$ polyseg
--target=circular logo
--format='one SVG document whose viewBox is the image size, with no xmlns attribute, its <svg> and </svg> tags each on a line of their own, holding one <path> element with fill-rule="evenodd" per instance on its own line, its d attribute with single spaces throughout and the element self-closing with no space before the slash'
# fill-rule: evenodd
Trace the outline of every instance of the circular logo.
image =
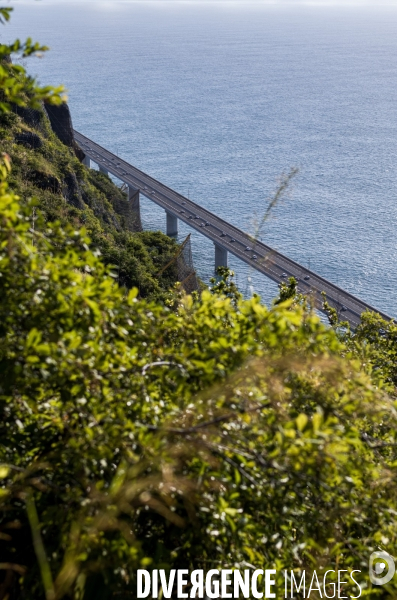
<svg viewBox="0 0 397 600">
<path fill-rule="evenodd" d="M 395 573 L 395 564 L 393 559 L 387 552 L 383 551 L 376 551 L 371 554 L 369 561 L 369 573 L 371 582 L 376 585 L 384 585 L 391 581 Z"/>
</svg>

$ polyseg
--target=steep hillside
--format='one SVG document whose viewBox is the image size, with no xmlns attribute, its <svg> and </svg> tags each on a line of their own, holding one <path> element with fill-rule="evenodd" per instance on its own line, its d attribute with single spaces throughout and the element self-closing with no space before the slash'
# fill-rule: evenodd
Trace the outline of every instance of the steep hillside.
<svg viewBox="0 0 397 600">
<path fill-rule="evenodd" d="M 39 209 L 47 220 L 75 224 L 76 228 L 85 227 L 92 241 L 92 246 L 99 249 L 104 263 L 113 265 L 120 284 L 129 288 L 136 286 L 141 297 L 161 298 L 176 280 L 176 269 L 172 264 L 160 276 L 156 275 L 170 260 L 177 250 L 177 243 L 160 232 L 145 232 L 133 231 L 134 225 L 129 214 L 129 205 L 126 194 L 112 182 L 108 176 L 85 167 L 80 161 L 85 157 L 73 140 L 70 117 L 67 105 L 60 107 L 44 108 L 40 110 L 16 108 L 14 113 L 0 115 L 0 149 L 11 157 L 13 167 L 10 182 L 10 188 L 25 200 L 36 195 Z"/>
</svg>

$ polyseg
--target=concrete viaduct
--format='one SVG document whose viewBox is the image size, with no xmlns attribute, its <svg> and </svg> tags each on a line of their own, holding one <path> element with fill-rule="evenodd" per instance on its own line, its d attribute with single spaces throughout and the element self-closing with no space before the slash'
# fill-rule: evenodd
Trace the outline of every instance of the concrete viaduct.
<svg viewBox="0 0 397 600">
<path fill-rule="evenodd" d="M 310 295 L 316 307 L 322 311 L 322 292 L 326 293 L 328 303 L 337 310 L 342 319 L 348 321 L 353 328 L 357 327 L 362 313 L 367 310 L 377 312 L 386 320 L 391 320 L 389 316 L 383 313 L 322 277 L 259 241 L 254 239 L 246 233 L 134 167 L 75 130 L 75 139 L 85 154 L 84 163 L 89 167 L 92 161 L 97 164 L 101 172 L 112 174 L 128 186 L 129 198 L 138 217 L 140 213 L 140 193 L 164 209 L 166 213 L 166 235 L 175 236 L 178 232 L 178 219 L 214 242 L 215 267 L 226 266 L 229 252 L 253 268 L 279 284 L 292 276 L 298 280 L 298 290 L 302 293 Z"/>
</svg>

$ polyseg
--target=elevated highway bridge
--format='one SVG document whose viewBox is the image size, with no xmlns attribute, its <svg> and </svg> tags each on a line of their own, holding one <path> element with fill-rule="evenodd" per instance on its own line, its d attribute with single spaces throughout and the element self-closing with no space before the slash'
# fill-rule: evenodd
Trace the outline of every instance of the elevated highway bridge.
<svg viewBox="0 0 397 600">
<path fill-rule="evenodd" d="M 143 195 L 164 209 L 166 213 L 167 226 L 166 230 L 168 235 L 177 235 L 179 219 L 206 237 L 213 241 L 215 248 L 215 268 L 226 265 L 229 252 L 256 270 L 279 284 L 286 281 L 292 276 L 298 280 L 298 289 L 302 294 L 310 295 L 316 307 L 322 312 L 322 292 L 325 292 L 329 305 L 336 309 L 342 320 L 347 320 L 354 329 L 360 322 L 361 314 L 367 310 L 378 312 L 386 321 L 392 318 L 317 274 L 261 242 L 175 191 L 110 152 L 79 132 L 74 131 L 75 139 L 83 151 L 86 157 L 84 161 L 88 167 L 93 160 L 98 166 L 100 171 L 111 174 L 126 184 L 129 189 L 129 198 L 140 219 L 139 195 Z"/>
</svg>

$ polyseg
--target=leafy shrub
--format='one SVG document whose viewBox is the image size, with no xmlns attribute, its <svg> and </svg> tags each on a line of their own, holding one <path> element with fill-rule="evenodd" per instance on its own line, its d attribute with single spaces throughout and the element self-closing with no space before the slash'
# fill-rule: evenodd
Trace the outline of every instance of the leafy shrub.
<svg viewBox="0 0 397 600">
<path fill-rule="evenodd" d="M 37 213 L 38 200 L 20 199 L 6 187 L 10 162 L 6 156 L 0 170 L 0 596 L 9 600 L 104 599 L 135 596 L 134 581 L 136 568 L 262 568 L 324 570 L 329 568 L 362 569 L 362 584 L 366 597 L 396 597 L 396 583 L 372 589 L 365 572 L 369 554 L 378 546 L 396 554 L 396 492 L 395 327 L 367 314 L 357 333 L 328 329 L 294 295 L 293 282 L 280 290 L 280 297 L 269 311 L 256 297 L 243 302 L 226 271 L 212 289 L 194 297 L 175 294 L 167 306 L 152 300 L 139 299 L 136 288 L 126 294 L 90 246 L 86 232 L 77 227 L 81 214 L 69 212 L 55 224 Z M 5 97 L 26 103 L 25 88 L 34 96 L 34 84 L 13 70 L 19 87 L 3 82 Z M 86 210 L 92 237 L 106 235 Z M 153 262 L 162 251 L 150 234 L 141 234 L 154 247 Z M 52 202 L 47 190 L 40 193 L 40 205 Z M 357 595 L 346 584 L 342 594 Z M 12 117 L 3 131 L 17 123 Z"/>
<path fill-rule="evenodd" d="M 75 597 L 85 588 L 85 597 L 110 598 L 116 590 L 132 590 L 135 570 L 140 566 L 256 565 L 301 568 L 316 560 L 325 568 L 342 562 L 348 568 L 360 568 L 370 549 L 383 542 L 389 550 L 395 543 L 394 469 L 395 413 L 391 397 L 361 372 L 359 362 L 340 357 L 344 347 L 334 333 L 301 308 L 290 309 L 291 300 L 267 310 L 256 298 L 233 305 L 233 299 L 205 292 L 197 300 L 184 296 L 175 312 L 155 302 L 137 301 L 135 289 L 126 298 L 98 258 L 89 249 L 84 233 L 47 224 L 40 232 L 31 230 L 31 206 L 23 207 L 1 184 L 0 322 L 1 347 L 0 444 L 3 561 L 17 574 L 24 572 L 19 586 L 33 598 L 43 597 L 43 572 L 53 574 L 47 581 L 47 597 Z M 25 543 L 31 536 L 37 545 Z"/>
</svg>

